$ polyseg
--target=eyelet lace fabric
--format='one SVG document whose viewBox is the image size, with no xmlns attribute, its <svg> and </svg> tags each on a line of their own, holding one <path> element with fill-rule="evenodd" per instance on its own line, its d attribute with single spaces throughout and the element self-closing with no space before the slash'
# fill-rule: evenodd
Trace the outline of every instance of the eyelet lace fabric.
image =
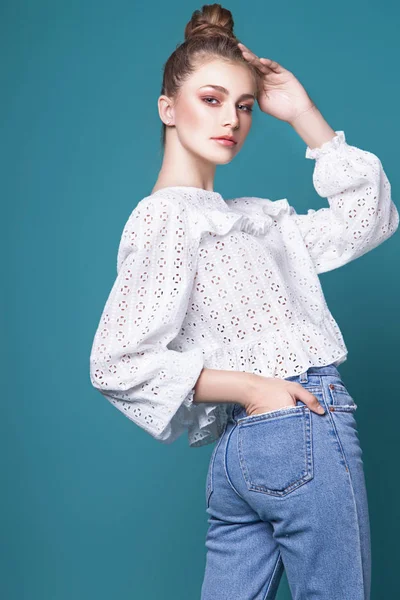
<svg viewBox="0 0 400 600">
<path fill-rule="evenodd" d="M 231 370 L 283 378 L 301 373 L 310 367 L 344 363 L 348 353 L 342 334 L 325 301 L 318 274 L 340 267 L 373 249 L 391 236 L 399 226 L 399 213 L 391 198 L 390 185 L 378 156 L 347 144 L 343 131 L 337 131 L 335 137 L 318 148 L 306 149 L 306 158 L 315 159 L 313 182 L 318 195 L 327 199 L 329 206 L 298 215 L 286 198 L 274 200 L 246 196 L 225 201 L 219 193 L 186 186 L 168 187 L 142 199 L 131 213 L 123 229 L 117 255 L 117 275 L 105 304 L 95 335 L 90 356 L 90 377 L 93 386 L 127 417 L 159 441 L 170 444 L 186 431 L 191 448 L 213 443 L 220 436 L 226 422 L 229 403 L 195 403 L 194 386 L 203 368 Z"/>
</svg>

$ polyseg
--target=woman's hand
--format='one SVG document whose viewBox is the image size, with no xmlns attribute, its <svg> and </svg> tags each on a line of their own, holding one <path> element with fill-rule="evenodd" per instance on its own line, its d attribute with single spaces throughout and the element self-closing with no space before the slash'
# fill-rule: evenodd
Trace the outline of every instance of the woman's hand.
<svg viewBox="0 0 400 600">
<path fill-rule="evenodd" d="M 276 62 L 267 58 L 259 58 L 242 43 L 237 43 L 240 49 L 244 58 L 250 63 L 256 67 L 260 75 L 258 96 L 257 94 L 257 100 L 261 110 L 266 113 L 290 124 L 302 113 L 314 107 L 315 105 L 302 85 L 291 72 L 287 70 Z"/>
<path fill-rule="evenodd" d="M 286 407 L 291 406 L 295 406 L 297 398 L 305 404 L 314 412 L 318 414 L 324 414 L 325 410 L 316 397 L 304 387 L 300 383 L 287 381 L 284 379 L 254 375 L 247 386 L 246 393 L 246 397 L 242 403 L 248 416 L 264 413 Z"/>
</svg>

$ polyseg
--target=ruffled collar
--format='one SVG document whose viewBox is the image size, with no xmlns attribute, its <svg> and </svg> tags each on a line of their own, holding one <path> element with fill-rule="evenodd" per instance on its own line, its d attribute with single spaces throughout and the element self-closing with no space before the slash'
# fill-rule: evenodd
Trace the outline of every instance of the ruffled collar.
<svg viewBox="0 0 400 600">
<path fill-rule="evenodd" d="M 286 198 L 274 201 L 267 199 L 252 197 L 237 198 L 225 201 L 221 197 L 212 199 L 214 206 L 203 213 L 209 231 L 222 235 L 226 234 L 233 230 L 239 230 L 255 236 L 264 236 L 273 225 L 275 220 L 279 218 L 284 214 L 292 214 L 294 208 L 290 206 Z"/>
<path fill-rule="evenodd" d="M 226 200 L 217 192 L 189 186 L 173 186 L 161 189 L 157 193 L 169 191 L 179 193 L 186 203 L 190 204 L 196 213 L 195 224 L 200 224 L 202 232 L 207 232 L 224 235 L 233 230 L 238 230 L 246 232 L 252 235 L 260 236 L 265 235 L 276 219 L 283 214 L 291 214 L 295 209 L 289 205 L 287 198 L 272 201 L 268 199 L 253 197 L 242 197 Z"/>
<path fill-rule="evenodd" d="M 228 208 L 233 212 L 240 214 L 241 218 L 238 224 L 241 230 L 254 235 L 265 235 L 276 219 L 280 218 L 284 214 L 290 214 L 295 211 L 289 204 L 286 198 L 273 201 L 267 199 L 255 197 L 242 197 L 227 201 Z"/>
</svg>

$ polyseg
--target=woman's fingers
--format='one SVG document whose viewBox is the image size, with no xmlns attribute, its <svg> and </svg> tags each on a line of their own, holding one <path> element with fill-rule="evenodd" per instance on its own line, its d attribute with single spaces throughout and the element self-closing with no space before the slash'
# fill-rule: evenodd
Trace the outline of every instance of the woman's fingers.
<svg viewBox="0 0 400 600">
<path fill-rule="evenodd" d="M 299 399 L 304 403 L 314 412 L 320 414 L 324 414 L 325 410 L 316 397 L 312 393 L 307 390 L 299 383 L 292 382 L 296 387 L 295 395 Z"/>
<path fill-rule="evenodd" d="M 245 46 L 239 43 L 238 45 L 245 59 L 263 73 L 267 74 L 271 72 L 271 70 L 267 64 L 263 64 L 259 58 Z"/>
<path fill-rule="evenodd" d="M 262 73 L 267 74 L 272 72 L 276 73 L 280 73 L 284 70 L 279 63 L 268 58 L 260 58 L 247 48 L 244 44 L 238 42 L 238 45 L 241 50 L 244 57 L 251 63 L 259 69 Z"/>
</svg>

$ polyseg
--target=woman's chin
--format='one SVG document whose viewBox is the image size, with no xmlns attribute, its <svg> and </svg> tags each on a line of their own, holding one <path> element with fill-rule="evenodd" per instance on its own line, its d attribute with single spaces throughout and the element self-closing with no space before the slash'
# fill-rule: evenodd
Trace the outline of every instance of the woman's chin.
<svg viewBox="0 0 400 600">
<path fill-rule="evenodd" d="M 213 153 L 213 155 L 209 157 L 210 162 L 212 162 L 217 165 L 222 165 L 230 163 L 234 158 L 237 154 L 230 154 L 229 156 L 228 152 L 224 157 L 221 153 Z"/>
</svg>

